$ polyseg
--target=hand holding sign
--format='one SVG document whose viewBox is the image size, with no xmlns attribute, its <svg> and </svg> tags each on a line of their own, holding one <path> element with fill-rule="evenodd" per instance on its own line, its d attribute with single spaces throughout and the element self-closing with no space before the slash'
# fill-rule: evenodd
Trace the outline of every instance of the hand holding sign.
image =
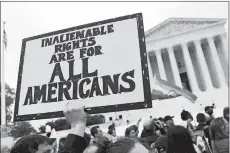
<svg viewBox="0 0 230 153">
<path fill-rule="evenodd" d="M 83 137 L 84 135 L 86 124 L 87 118 L 86 114 L 84 110 L 84 106 L 80 105 L 77 105 L 77 104 L 73 102 L 68 102 L 66 106 L 66 110 L 64 111 L 63 112 L 65 116 L 67 121 L 70 123 L 71 127 L 70 134 L 78 135 L 79 136 Z"/>
<path fill-rule="evenodd" d="M 85 106 L 77 105 L 77 104 L 73 102 L 69 102 L 68 104 L 67 102 L 66 109 L 64 112 L 64 116 L 65 114 L 66 120 L 72 125 L 70 126 L 74 127 L 79 124 L 86 124 L 87 118 L 86 114 L 84 110 Z"/>
</svg>

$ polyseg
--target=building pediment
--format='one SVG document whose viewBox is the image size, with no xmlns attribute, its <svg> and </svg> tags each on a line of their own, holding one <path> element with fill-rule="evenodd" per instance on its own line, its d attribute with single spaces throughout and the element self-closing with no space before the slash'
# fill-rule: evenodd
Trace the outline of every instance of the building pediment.
<svg viewBox="0 0 230 153">
<path fill-rule="evenodd" d="M 145 33 L 146 39 L 152 38 L 151 39 L 162 37 L 176 33 L 194 29 L 196 29 L 213 24 L 224 21 L 227 21 L 224 19 L 220 19 L 202 18 L 170 18 L 152 28 Z"/>
</svg>

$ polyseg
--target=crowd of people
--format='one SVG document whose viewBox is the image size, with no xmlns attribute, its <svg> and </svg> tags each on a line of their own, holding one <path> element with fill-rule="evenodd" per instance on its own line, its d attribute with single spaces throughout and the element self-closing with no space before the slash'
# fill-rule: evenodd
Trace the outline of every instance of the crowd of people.
<svg viewBox="0 0 230 153">
<path fill-rule="evenodd" d="M 168 115 L 164 117 L 156 118 L 150 117 L 150 119 L 144 122 L 142 131 L 139 131 L 139 124 L 142 119 L 138 120 L 137 124 L 129 126 L 124 132 L 124 136 L 120 137 L 116 135 L 116 127 L 114 123 L 108 127 L 108 133 L 106 133 L 112 137 L 105 136 L 99 126 L 92 127 L 90 131 L 93 139 L 89 134 L 85 133 L 87 117 L 83 107 L 75 108 L 68 108 L 64 112 L 66 119 L 71 125 L 70 131 L 67 137 L 60 139 L 58 153 L 229 153 L 229 107 L 224 108 L 222 117 L 215 118 L 213 115 L 213 106 L 208 106 L 204 109 L 207 114 L 200 113 L 196 115 L 196 120 L 199 123 L 196 126 L 192 124 L 194 119 L 190 112 L 185 110 L 181 111 L 181 124 L 177 125 L 174 123 L 173 116 Z M 18 140 L 11 149 L 9 153 L 56 153 L 53 146 L 54 141 L 47 136 L 35 135 L 29 135 Z"/>
</svg>

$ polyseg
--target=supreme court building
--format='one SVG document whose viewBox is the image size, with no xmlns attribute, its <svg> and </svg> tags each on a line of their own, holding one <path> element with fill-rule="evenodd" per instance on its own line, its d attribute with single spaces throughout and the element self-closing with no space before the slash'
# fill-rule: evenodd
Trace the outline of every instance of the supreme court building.
<svg viewBox="0 0 230 153">
<path fill-rule="evenodd" d="M 137 120 L 141 116 L 163 117 L 166 115 L 173 115 L 180 120 L 180 114 L 183 109 L 190 111 L 194 115 L 203 111 L 205 106 L 210 105 L 213 103 L 222 111 L 223 107 L 228 106 L 228 47 L 227 34 L 225 29 L 226 19 L 198 18 L 170 18 L 153 27 L 145 33 L 146 41 L 146 45 L 149 61 L 149 67 L 152 71 L 152 76 L 156 75 L 162 79 L 166 80 L 171 83 L 190 91 L 198 96 L 199 100 L 194 104 L 182 97 L 164 100 L 152 100 L 153 108 L 149 109 L 136 110 L 125 112 L 109 113 L 106 115 L 106 121 L 113 120 L 122 114 L 123 119 Z"/>
<path fill-rule="evenodd" d="M 194 93 L 207 91 L 213 88 L 223 88 L 227 86 L 228 82 L 228 60 L 227 37 L 224 27 L 226 20 L 224 19 L 205 19 L 177 18 L 171 18 L 156 26 L 146 32 L 146 42 L 149 59 L 152 72 L 161 78 L 177 85 Z"/>
</svg>

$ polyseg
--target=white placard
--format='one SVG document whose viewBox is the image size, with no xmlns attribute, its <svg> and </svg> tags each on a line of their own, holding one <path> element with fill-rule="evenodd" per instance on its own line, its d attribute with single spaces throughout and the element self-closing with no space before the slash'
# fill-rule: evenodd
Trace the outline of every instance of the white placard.
<svg viewBox="0 0 230 153">
<path fill-rule="evenodd" d="M 104 106 L 112 106 L 140 102 L 146 102 L 146 97 L 148 97 L 149 83 L 145 81 L 148 76 L 148 71 L 142 69 L 147 67 L 147 58 L 146 56 L 142 18 L 141 14 L 133 15 L 107 20 L 50 33 L 25 39 L 23 41 L 21 61 L 19 71 L 19 76 L 15 111 L 16 109 L 15 120 L 22 120 L 48 118 L 50 113 L 55 117 L 60 116 L 60 111 L 63 111 L 68 101 L 73 101 L 78 105 L 84 105 L 88 108 L 94 108 Z M 144 38 L 139 38 L 141 33 Z M 55 112 L 59 114 L 54 115 Z"/>
</svg>

